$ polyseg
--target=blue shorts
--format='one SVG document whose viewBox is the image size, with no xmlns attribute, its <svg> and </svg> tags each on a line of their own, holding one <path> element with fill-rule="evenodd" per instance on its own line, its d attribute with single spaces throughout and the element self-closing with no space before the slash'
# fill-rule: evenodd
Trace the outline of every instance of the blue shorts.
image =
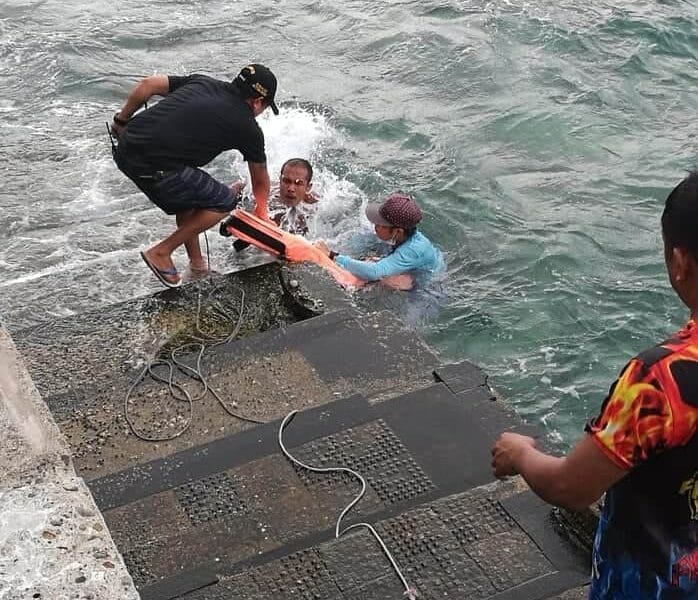
<svg viewBox="0 0 698 600">
<path fill-rule="evenodd" d="M 232 212 L 239 200 L 233 196 L 229 187 L 220 182 L 201 169 L 186 166 L 179 170 L 165 171 L 149 171 L 136 163 L 132 163 L 123 157 L 117 150 L 114 155 L 115 161 L 120 170 L 130 178 L 148 197 L 155 204 L 167 214 L 175 214 L 186 211 L 203 209 L 224 213 Z"/>
</svg>

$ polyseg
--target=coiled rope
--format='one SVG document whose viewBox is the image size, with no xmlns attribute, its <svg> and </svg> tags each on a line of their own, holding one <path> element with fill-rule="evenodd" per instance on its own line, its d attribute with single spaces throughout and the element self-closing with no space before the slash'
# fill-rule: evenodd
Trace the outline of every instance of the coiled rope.
<svg viewBox="0 0 698 600">
<path fill-rule="evenodd" d="M 193 404 L 210 392 L 228 414 L 243 421 L 260 424 L 265 422 L 234 412 L 210 385 L 202 372 L 202 361 L 205 350 L 227 343 L 236 337 L 241 329 L 244 312 L 245 292 L 239 287 L 240 293 L 240 301 L 237 319 L 231 332 L 222 338 L 217 338 L 213 335 L 203 331 L 201 324 L 201 292 L 197 297 L 196 331 L 199 335 L 192 335 L 192 341 L 176 347 L 170 352 L 170 360 L 156 358 L 148 362 L 128 390 L 124 399 L 124 416 L 133 434 L 141 440 L 152 442 L 168 441 L 177 438 L 187 431 L 191 425 L 194 413 Z M 155 380 L 167 384 L 171 397 L 188 404 L 188 414 L 183 426 L 173 434 L 158 436 L 149 435 L 137 429 L 129 413 L 129 400 L 134 390 L 145 378 L 146 374 Z M 278 443 L 284 455 L 294 464 L 309 471 L 322 474 L 337 473 L 346 473 L 358 480 L 361 484 L 361 490 L 357 495 L 341 512 L 335 527 L 335 539 L 354 529 L 363 528 L 367 529 L 377 542 L 404 587 L 403 595 L 410 600 L 417 600 L 418 591 L 408 583 L 397 563 L 380 535 L 371 524 L 364 522 L 358 523 L 342 528 L 342 521 L 351 510 L 364 497 L 367 487 L 366 481 L 361 474 L 347 467 L 314 467 L 299 460 L 289 453 L 283 442 L 283 432 L 299 411 L 293 410 L 283 420 L 278 431 Z M 200 382 L 204 389 L 195 398 L 180 384 L 173 379 L 176 368 L 193 379 Z M 178 360 L 178 354 L 184 350 L 197 348 L 196 366 L 192 367 Z M 212 303 L 212 310 L 224 319 L 229 320 L 228 314 L 216 303 Z M 168 377 L 162 377 L 152 370 L 158 366 L 165 366 L 168 370 Z M 209 293 L 209 299 L 217 288 Z M 207 251 L 208 255 L 208 240 L 206 236 Z"/>
<path fill-rule="evenodd" d="M 171 350 L 169 360 L 158 358 L 149 361 L 129 388 L 124 399 L 124 415 L 130 429 L 135 436 L 144 441 L 155 442 L 169 441 L 178 437 L 188 430 L 193 420 L 194 412 L 193 404 L 210 392 L 228 414 L 243 421 L 260 424 L 265 422 L 241 414 L 231 409 L 228 405 L 210 385 L 202 372 L 202 362 L 204 354 L 207 350 L 229 342 L 237 336 L 242 326 L 245 304 L 245 291 L 238 287 L 240 298 L 237 318 L 231 331 L 221 338 L 203 330 L 201 316 L 202 294 L 198 294 L 195 326 L 197 334 L 191 336 L 192 341 L 180 345 Z M 146 375 L 157 381 L 167 384 L 171 396 L 176 400 L 187 403 L 188 407 L 184 424 L 174 433 L 166 435 L 150 435 L 137 428 L 129 412 L 129 400 L 134 390 L 144 379 Z M 188 390 L 174 379 L 176 369 L 202 384 L 202 391 L 193 398 Z M 190 353 L 195 348 L 197 352 L 195 367 L 191 367 L 177 358 L 186 350 Z M 211 310 L 226 321 L 232 320 L 225 309 L 218 302 L 210 302 Z M 165 366 L 168 371 L 167 377 L 160 376 L 153 367 Z M 208 300 L 219 290 L 215 287 L 208 294 Z"/>
</svg>

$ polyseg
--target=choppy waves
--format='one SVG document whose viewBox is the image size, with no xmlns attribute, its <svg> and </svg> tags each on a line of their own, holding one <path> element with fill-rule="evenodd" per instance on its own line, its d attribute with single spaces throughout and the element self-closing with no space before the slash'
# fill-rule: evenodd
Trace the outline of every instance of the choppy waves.
<svg viewBox="0 0 698 600">
<path fill-rule="evenodd" d="M 170 232 L 171 220 L 152 207 L 112 165 L 105 124 L 139 76 L 157 72 L 202 72 L 229 78 L 250 59 L 270 64 L 280 78 L 281 117 L 263 116 L 272 177 L 289 156 L 309 156 L 317 166 L 315 186 L 323 198 L 313 234 L 351 248 L 367 244 L 372 236 L 360 210 L 366 201 L 398 188 L 413 192 L 425 208 L 424 230 L 444 249 L 449 268 L 448 295 L 438 314 L 422 323 L 421 331 L 446 360 L 470 359 L 485 366 L 495 386 L 527 417 L 569 445 L 598 404 L 626 358 L 679 326 L 685 313 L 664 279 L 658 221 L 665 195 L 697 161 L 693 126 L 697 109 L 698 6 L 697 2 L 529 2 L 487 1 L 370 3 L 252 2 L 239 6 L 221 1 L 110 2 L 14 2 L 0 12 L 0 132 L 3 142 L 0 230 L 0 316 L 11 330 L 157 290 L 157 283 L 142 267 L 137 251 Z M 209 236 L 215 267 L 223 271 L 249 265 L 255 258 L 238 256 L 214 233 Z M 210 169 L 224 181 L 245 175 L 245 165 L 232 154 L 215 161 Z"/>
</svg>

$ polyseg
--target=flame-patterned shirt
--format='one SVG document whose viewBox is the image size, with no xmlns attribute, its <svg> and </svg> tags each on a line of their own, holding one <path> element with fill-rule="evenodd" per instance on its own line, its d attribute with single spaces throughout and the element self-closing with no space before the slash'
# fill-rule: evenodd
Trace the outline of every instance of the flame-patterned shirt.
<svg viewBox="0 0 698 600">
<path fill-rule="evenodd" d="M 629 473 L 607 491 L 594 545 L 591 599 L 698 600 L 698 324 L 692 320 L 672 338 L 640 354 L 627 364 L 611 388 L 598 417 L 588 424 L 586 430 L 606 456 Z"/>
</svg>

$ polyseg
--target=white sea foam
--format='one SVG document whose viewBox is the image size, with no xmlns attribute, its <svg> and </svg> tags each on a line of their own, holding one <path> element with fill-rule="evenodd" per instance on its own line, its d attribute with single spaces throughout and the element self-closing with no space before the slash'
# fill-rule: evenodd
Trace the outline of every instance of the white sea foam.
<svg viewBox="0 0 698 600">
<path fill-rule="evenodd" d="M 134 254 L 134 250 L 119 249 L 108 253 L 92 253 L 89 257 L 82 259 L 67 260 L 54 265 L 31 272 L 12 279 L 5 279 L 0 282 L 0 288 L 10 287 L 41 279 L 45 277 L 74 270 L 81 270 L 88 266 L 97 264 L 114 262 L 123 257 L 130 257 Z M 57 249 L 53 253 L 62 256 L 71 256 L 63 249 Z"/>
<path fill-rule="evenodd" d="M 335 239 L 338 234 L 359 227 L 362 202 L 362 193 L 355 184 L 338 176 L 324 162 L 325 153 L 343 148 L 343 135 L 330 121 L 328 117 L 320 112 L 298 107 L 283 107 L 278 116 L 267 111 L 258 119 L 265 134 L 267 163 L 272 183 L 278 181 L 281 167 L 286 160 L 296 157 L 309 159 L 313 167 L 313 190 L 320 198 L 316 208 L 315 218 L 310 227 L 310 237 Z M 246 166 L 239 154 L 234 153 L 231 170 L 246 182 L 246 190 L 251 188 Z"/>
</svg>

